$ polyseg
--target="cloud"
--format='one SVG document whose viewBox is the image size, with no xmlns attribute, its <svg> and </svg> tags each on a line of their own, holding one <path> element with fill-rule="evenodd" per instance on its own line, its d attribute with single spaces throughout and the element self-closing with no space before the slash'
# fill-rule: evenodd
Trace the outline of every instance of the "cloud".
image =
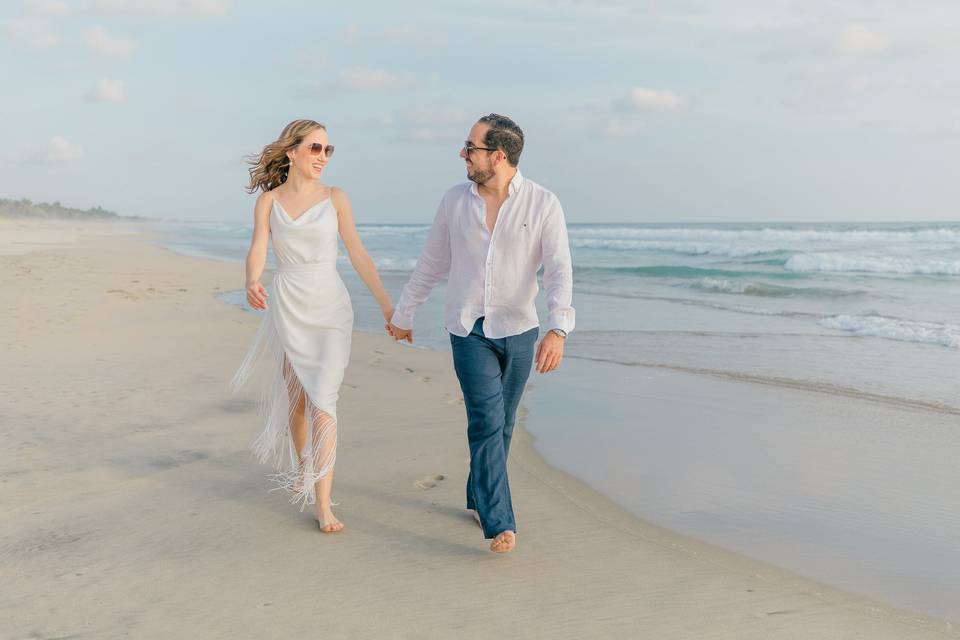
<svg viewBox="0 0 960 640">
<path fill-rule="evenodd" d="M 410 88 L 419 84 L 420 80 L 414 73 L 395 73 L 380 69 L 374 69 L 363 67 L 350 67 L 343 69 L 332 81 L 315 86 L 315 91 L 320 93 L 341 92 L 380 92 L 400 90 Z"/>
<path fill-rule="evenodd" d="M 32 13 L 37 14 L 56 16 L 60 17 L 69 15 L 71 12 L 70 7 L 64 2 L 57 0 L 30 0 L 27 4 L 27 10 Z"/>
<path fill-rule="evenodd" d="M 275 64 L 292 65 L 302 69 L 314 72 L 329 68 L 329 61 L 326 50 L 316 47 L 290 47 L 285 50 L 280 50 L 274 51 L 271 57 Z"/>
<path fill-rule="evenodd" d="M 367 129 L 374 128 L 388 130 L 388 135 L 393 135 L 398 139 L 424 142 L 447 141 L 460 141 L 481 113 L 470 113 L 458 107 L 431 105 L 421 105 L 360 119 L 351 126 Z"/>
<path fill-rule="evenodd" d="M 646 112 L 675 112 L 681 110 L 684 106 L 683 100 L 673 91 L 635 87 L 624 97 L 617 101 L 614 105 L 625 111 Z"/>
<path fill-rule="evenodd" d="M 889 48 L 889 41 L 885 36 L 872 30 L 863 24 L 854 24 L 845 28 L 840 34 L 836 41 L 834 49 L 838 54 L 849 56 L 871 56 L 886 52 Z"/>
<path fill-rule="evenodd" d="M 102 27 L 93 27 L 85 31 L 84 36 L 84 41 L 87 47 L 100 54 L 113 57 L 124 57 L 129 55 L 135 49 L 136 45 L 132 38 L 125 36 L 115 36 L 110 34 Z"/>
<path fill-rule="evenodd" d="M 80 159 L 85 155 L 82 148 L 60 136 L 55 136 L 50 140 L 47 153 L 45 157 L 45 161 L 55 163 L 68 162 Z"/>
<path fill-rule="evenodd" d="M 472 116 L 462 109 L 454 107 L 440 107 L 433 105 L 412 108 L 398 112 L 396 119 L 400 122 L 424 126 L 471 125 L 481 113 Z"/>
<path fill-rule="evenodd" d="M 224 15 L 230 10 L 230 0 L 96 0 L 95 5 L 98 9 L 109 11 L 154 15 L 170 17 L 218 16 Z"/>
<path fill-rule="evenodd" d="M 86 94 L 87 100 L 95 102 L 124 102 L 126 98 L 122 82 L 118 80 L 101 79 L 96 87 Z"/>
<path fill-rule="evenodd" d="M 608 117 L 605 124 L 600 127 L 600 134 L 610 137 L 623 137 L 637 135 L 650 127 L 651 120 L 657 114 L 665 114 L 681 112 L 686 106 L 686 100 L 676 93 L 670 90 L 634 87 L 625 95 L 612 101 L 609 107 L 601 109 L 601 113 L 605 112 Z"/>
<path fill-rule="evenodd" d="M 421 142 L 445 142 L 458 141 L 466 136 L 470 127 L 482 113 L 468 114 L 464 109 L 456 107 L 447 107 L 431 105 L 412 108 L 398 112 L 395 117 L 396 125 L 402 136 Z"/>
<path fill-rule="evenodd" d="M 790 60 L 806 63 L 821 60 L 831 61 L 845 57 L 867 57 L 893 54 L 908 55 L 919 53 L 932 47 L 929 43 L 920 44 L 918 38 L 900 37 L 895 47 L 885 33 L 861 23 L 826 22 L 820 21 L 764 32 L 745 34 L 738 43 L 751 47 L 758 58 L 777 63 Z M 907 26 L 900 29 L 907 30 Z"/>
<path fill-rule="evenodd" d="M 42 25 L 26 20 L 14 20 L 0 26 L 0 32 L 7 39 L 38 52 L 46 51 L 60 44 L 61 40 L 56 34 L 50 32 Z"/>
<path fill-rule="evenodd" d="M 341 32 L 344 42 L 349 46 L 356 47 L 370 45 L 396 45 L 407 46 L 419 49 L 432 49 L 443 48 L 447 46 L 446 36 L 436 33 L 429 33 L 407 25 L 401 25 L 393 27 L 389 27 L 376 31 L 363 32 L 357 25 L 351 25 Z"/>
<path fill-rule="evenodd" d="M 647 127 L 644 123 L 633 120 L 627 120 L 620 118 L 610 118 L 601 130 L 602 134 L 606 136 L 615 138 L 632 136 L 640 133 Z"/>
</svg>

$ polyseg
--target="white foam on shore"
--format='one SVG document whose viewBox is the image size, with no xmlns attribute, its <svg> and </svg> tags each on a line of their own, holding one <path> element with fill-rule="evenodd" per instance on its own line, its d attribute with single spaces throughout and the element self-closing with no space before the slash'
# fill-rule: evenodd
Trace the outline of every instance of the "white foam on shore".
<svg viewBox="0 0 960 640">
<path fill-rule="evenodd" d="M 739 294 L 746 293 L 753 285 L 748 282 L 733 282 L 727 279 L 713 278 L 708 277 L 700 280 L 694 287 L 709 291 L 714 291 L 726 293 L 735 293 Z"/>
<path fill-rule="evenodd" d="M 758 228 L 728 229 L 693 227 L 641 227 L 600 225 L 587 227 L 571 226 L 569 232 L 571 243 L 574 248 L 631 252 L 657 252 L 696 256 L 711 256 L 737 258 L 775 254 L 795 255 L 791 260 L 796 271 L 856 271 L 920 273 L 956 273 L 960 264 L 955 258 L 960 247 L 960 226 L 950 225 L 931 227 L 888 229 L 827 228 L 823 229 Z M 946 266 L 917 266 L 915 272 L 910 266 L 884 265 L 863 262 L 873 256 L 888 257 L 891 253 L 909 259 L 921 256 L 920 261 L 945 262 Z M 860 261 L 855 265 L 847 264 L 852 260 Z"/>
<path fill-rule="evenodd" d="M 417 262 L 417 258 L 376 258 L 374 261 L 376 268 L 381 271 L 402 271 L 400 272 L 412 271 L 415 267 Z"/>
<path fill-rule="evenodd" d="M 731 244 L 727 243 L 657 240 L 649 240 L 614 238 L 580 238 L 572 237 L 570 241 L 573 248 L 604 249 L 622 251 L 653 251 L 692 255 L 707 255 L 729 257 L 744 257 L 774 253 L 788 250 L 790 246 L 773 244 Z"/>
<path fill-rule="evenodd" d="M 921 275 L 960 275 L 960 260 L 948 260 L 937 258 L 922 258 L 902 256 L 886 256 L 874 254 L 845 255 L 840 253 L 806 253 L 792 256 L 784 265 L 787 270 L 800 273 L 823 272 L 854 272 Z"/>
<path fill-rule="evenodd" d="M 960 349 L 960 325 L 905 320 L 877 315 L 847 315 L 843 314 L 820 319 L 819 324 L 824 327 L 848 332 L 861 336 L 869 336 L 904 342 L 932 344 Z"/>
<path fill-rule="evenodd" d="M 960 243 L 960 228 L 954 225 L 909 229 L 788 229 L 781 228 L 724 229 L 693 227 L 649 227 L 607 226 L 571 227 L 568 232 L 572 238 L 615 238 L 672 241 L 758 243 L 782 246 L 795 246 L 799 243 L 910 243 Z"/>
</svg>

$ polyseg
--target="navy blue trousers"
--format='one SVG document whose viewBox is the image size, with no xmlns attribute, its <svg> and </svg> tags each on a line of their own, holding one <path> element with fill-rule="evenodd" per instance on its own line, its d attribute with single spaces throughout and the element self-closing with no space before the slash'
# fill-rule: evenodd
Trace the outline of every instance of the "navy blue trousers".
<svg viewBox="0 0 960 640">
<path fill-rule="evenodd" d="M 493 340 L 484 336 L 480 317 L 467 337 L 450 335 L 455 369 L 463 393 L 467 416 L 467 434 L 471 458 L 466 490 L 466 508 L 477 510 L 486 538 L 491 538 L 503 531 L 516 529 L 507 473 L 507 459 L 518 405 L 531 370 L 539 330 L 535 327 L 521 334 Z"/>
</svg>

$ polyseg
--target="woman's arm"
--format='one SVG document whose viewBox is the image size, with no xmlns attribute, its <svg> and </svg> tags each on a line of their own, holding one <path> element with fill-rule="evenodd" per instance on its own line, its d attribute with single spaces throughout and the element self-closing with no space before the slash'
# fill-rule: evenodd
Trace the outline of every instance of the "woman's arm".
<svg viewBox="0 0 960 640">
<path fill-rule="evenodd" d="M 378 303 L 386 321 L 389 322 L 393 312 L 392 302 L 382 283 L 373 261 L 367 252 L 357 232 L 352 210 L 346 194 L 342 189 L 332 187 L 331 197 L 338 214 L 339 231 L 349 256 L 350 262 Z"/>
<path fill-rule="evenodd" d="M 268 294 L 259 281 L 265 267 L 269 237 L 269 216 L 273 196 L 263 192 L 257 199 L 254 210 L 254 228 L 250 248 L 247 255 L 245 264 L 246 280 L 245 284 L 247 300 L 253 309 L 267 310 L 266 301 Z"/>
</svg>

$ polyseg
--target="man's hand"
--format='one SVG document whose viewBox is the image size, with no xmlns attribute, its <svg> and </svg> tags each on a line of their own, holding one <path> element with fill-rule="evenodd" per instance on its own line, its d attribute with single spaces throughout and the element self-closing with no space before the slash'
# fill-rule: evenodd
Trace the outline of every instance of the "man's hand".
<svg viewBox="0 0 960 640">
<path fill-rule="evenodd" d="M 412 329 L 402 329 L 393 324 L 388 322 L 387 327 L 388 333 L 397 341 L 407 340 L 409 343 L 413 343 L 413 334 Z"/>
<path fill-rule="evenodd" d="M 564 345 L 564 338 L 562 338 L 552 331 L 548 331 L 538 347 L 536 358 L 536 368 L 539 373 L 547 373 L 558 368 L 563 357 Z"/>
</svg>

